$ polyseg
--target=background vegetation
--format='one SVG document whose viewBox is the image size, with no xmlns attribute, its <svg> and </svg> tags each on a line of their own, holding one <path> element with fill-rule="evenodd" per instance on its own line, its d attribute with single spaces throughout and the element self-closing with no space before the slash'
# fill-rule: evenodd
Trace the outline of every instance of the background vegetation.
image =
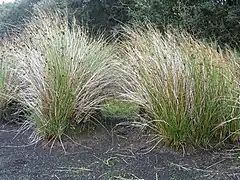
<svg viewBox="0 0 240 180">
<path fill-rule="evenodd" d="M 11 26 L 5 26 L 10 24 L 13 26 L 22 27 L 23 19 L 31 17 L 36 7 L 47 8 L 56 6 L 61 9 L 68 7 L 68 10 L 70 17 L 74 15 L 79 23 L 87 25 L 95 32 L 100 30 L 109 33 L 114 34 L 120 27 L 118 26 L 131 22 L 141 22 L 146 21 L 154 23 L 161 29 L 169 25 L 186 29 L 189 32 L 202 39 L 215 40 L 222 45 L 226 44 L 236 46 L 236 44 L 240 39 L 239 30 L 240 32 L 240 2 L 237 0 L 181 0 L 183 1 L 175 0 L 86 0 L 57 0 L 53 1 L 49 0 L 18 0 L 14 3 L 9 4 L 4 4 L 0 6 L 0 34 L 3 35 L 11 30 Z"/>
</svg>

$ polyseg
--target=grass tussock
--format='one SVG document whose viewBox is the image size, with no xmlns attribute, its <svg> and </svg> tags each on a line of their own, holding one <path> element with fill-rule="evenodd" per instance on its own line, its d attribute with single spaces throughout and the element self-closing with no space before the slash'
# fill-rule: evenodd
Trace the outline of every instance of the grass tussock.
<svg viewBox="0 0 240 180">
<path fill-rule="evenodd" d="M 24 71 L 21 75 L 21 79 L 25 82 L 25 88 L 20 92 L 21 99 L 26 105 L 30 113 L 30 119 L 37 128 L 36 137 L 52 139 L 61 138 L 73 124 L 85 122 L 91 118 L 91 117 L 104 101 L 113 95 L 115 91 L 109 90 L 108 92 L 109 87 L 113 87 L 117 80 L 117 76 L 114 59 L 113 51 L 114 47 L 101 38 L 95 40 L 87 35 L 87 30 L 76 25 L 75 22 L 69 24 L 67 16 L 63 13 L 58 12 L 50 13 L 40 11 L 32 20 L 25 29 L 24 33 L 18 38 L 19 43 L 12 54 Z"/>
<path fill-rule="evenodd" d="M 238 140 L 240 135 L 235 133 L 240 129 L 240 120 L 234 119 L 239 113 L 239 109 L 235 108 L 236 101 L 232 101 L 236 96 L 235 91 L 237 86 L 234 80 L 236 79 L 231 71 L 231 60 L 235 57 L 235 53 L 228 53 L 220 49 L 216 49 L 212 46 L 199 41 L 187 34 L 173 31 L 168 31 L 164 35 L 152 27 L 149 26 L 145 29 L 137 27 L 133 28 L 125 28 L 126 40 L 121 45 L 122 53 L 118 56 L 121 58 L 125 57 L 125 61 L 122 68 L 125 75 L 125 97 L 137 103 L 144 108 L 153 119 L 149 125 L 156 130 L 156 132 L 163 136 L 166 143 L 179 147 L 187 144 L 204 146 L 209 145 L 214 141 L 220 142 L 227 139 Z"/>
</svg>

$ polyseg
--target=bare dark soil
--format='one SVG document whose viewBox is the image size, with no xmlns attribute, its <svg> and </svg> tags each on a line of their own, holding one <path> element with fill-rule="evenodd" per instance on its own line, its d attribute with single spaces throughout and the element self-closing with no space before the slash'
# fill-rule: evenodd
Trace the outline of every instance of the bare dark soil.
<svg viewBox="0 0 240 180">
<path fill-rule="evenodd" d="M 15 136 L 18 131 L 19 125 L 13 124 L 1 124 L 0 126 L 0 179 L 5 180 L 89 180 L 95 179 L 104 180 L 114 179 L 112 180 L 141 179 L 152 180 L 156 179 L 161 180 L 169 180 L 216 179 L 222 180 L 227 179 L 240 179 L 240 164 L 237 149 L 216 151 L 205 150 L 189 153 L 177 152 L 171 149 L 164 147 L 159 143 L 157 147 L 152 149 L 158 140 L 150 142 L 153 138 L 146 135 L 137 128 L 126 126 L 119 126 L 112 131 L 100 131 L 76 138 L 74 143 L 69 139 L 64 140 L 65 153 L 59 143 L 56 143 L 50 154 L 50 145 L 44 146 L 45 142 L 29 145 L 29 139 L 30 131 Z"/>
</svg>

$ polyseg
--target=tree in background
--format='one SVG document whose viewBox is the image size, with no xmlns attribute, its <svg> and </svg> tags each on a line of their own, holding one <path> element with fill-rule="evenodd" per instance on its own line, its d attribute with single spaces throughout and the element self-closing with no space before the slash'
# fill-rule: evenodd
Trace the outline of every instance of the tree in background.
<svg viewBox="0 0 240 180">
<path fill-rule="evenodd" d="M 85 25 L 87 25 L 92 31 L 94 33 L 98 32 L 100 29 L 100 32 L 104 32 L 108 34 L 111 33 L 121 25 L 122 25 L 128 22 L 131 18 L 128 12 L 129 11 L 129 7 L 133 4 L 133 0 L 90 0 L 86 1 L 82 0 L 69 0 L 68 3 L 69 12 L 74 16 L 75 16 L 79 23 Z"/>
<path fill-rule="evenodd" d="M 47 9 L 56 8 L 63 9 L 68 9 L 69 17 L 70 21 L 74 15 L 78 23 L 89 27 L 94 34 L 97 32 L 113 33 L 122 25 L 126 23 L 149 22 L 156 24 L 159 28 L 163 29 L 167 26 L 171 26 L 185 29 L 199 38 L 209 40 L 215 40 L 221 45 L 226 44 L 234 46 L 240 41 L 240 0 L 19 0 L 12 4 L 8 4 L 0 5 L 0 34 L 3 34 L 12 30 L 10 25 L 20 28 L 24 27 L 24 19 L 29 19 L 36 8 Z"/>
<path fill-rule="evenodd" d="M 173 0 L 136 0 L 136 4 L 130 12 L 132 17 L 136 21 L 149 21 L 155 24 L 161 28 L 165 27 L 169 25 L 178 27 L 183 28 L 187 30 L 191 33 L 202 39 L 206 39 L 208 40 L 212 39 L 217 41 L 218 43 L 223 44 L 235 45 L 236 43 L 240 41 L 240 1 L 238 0 Z"/>
<path fill-rule="evenodd" d="M 46 9 L 50 10 L 56 8 L 65 10 L 67 8 L 69 15 L 70 20 L 74 15 L 78 23 L 87 26 L 95 33 L 99 31 L 108 33 L 108 34 L 121 24 L 122 25 L 130 20 L 131 18 L 128 13 L 129 7 L 134 2 L 131 0 L 19 0 L 14 3 L 7 3 L 10 7 L 8 11 L 6 10 L 0 16 L 0 34 L 6 33 L 6 32 L 10 33 L 12 31 L 12 27 L 23 28 L 26 19 L 30 19 L 33 13 L 37 9 Z M 2 9 L 7 9 L 7 5 L 0 5 Z"/>
</svg>

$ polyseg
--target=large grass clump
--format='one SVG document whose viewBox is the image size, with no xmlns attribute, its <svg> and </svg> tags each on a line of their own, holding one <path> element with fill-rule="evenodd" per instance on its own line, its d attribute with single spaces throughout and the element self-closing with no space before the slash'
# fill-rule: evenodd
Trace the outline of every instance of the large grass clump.
<svg viewBox="0 0 240 180">
<path fill-rule="evenodd" d="M 62 137 L 74 124 L 85 122 L 90 119 L 103 102 L 110 97 L 112 97 L 114 91 L 110 89 L 117 81 L 117 76 L 114 59 L 113 51 L 114 47 L 106 42 L 102 38 L 94 39 L 87 35 L 87 30 L 76 25 L 74 21 L 70 24 L 67 17 L 64 13 L 56 12 L 52 13 L 39 11 L 38 15 L 34 16 L 20 37 L 16 49 L 12 54 L 24 71 L 21 75 L 21 79 L 25 82 L 26 86 L 21 93 L 21 99 L 26 105 L 30 114 L 30 121 L 35 125 L 37 130 L 35 135 L 39 138 L 46 138 L 52 140 Z"/>
<path fill-rule="evenodd" d="M 144 28 L 125 28 L 126 36 L 127 39 L 121 44 L 122 50 L 120 56 L 121 60 L 125 55 L 125 62 L 123 62 L 123 72 L 126 76 L 125 97 L 132 101 L 136 102 L 146 110 L 151 120 L 149 124 L 153 128 L 163 137 L 166 143 L 179 147 L 187 144 L 201 146 L 209 145 L 213 142 L 219 142 L 228 139 L 237 140 L 240 136 L 236 133 L 240 128 L 240 121 L 235 118 L 239 111 L 235 106 L 235 101 L 231 101 L 237 96 L 234 92 L 237 86 L 231 72 L 231 60 L 235 54 L 216 49 L 212 45 L 208 45 L 195 39 L 188 34 L 169 30 L 163 34 L 149 26 Z"/>
</svg>

